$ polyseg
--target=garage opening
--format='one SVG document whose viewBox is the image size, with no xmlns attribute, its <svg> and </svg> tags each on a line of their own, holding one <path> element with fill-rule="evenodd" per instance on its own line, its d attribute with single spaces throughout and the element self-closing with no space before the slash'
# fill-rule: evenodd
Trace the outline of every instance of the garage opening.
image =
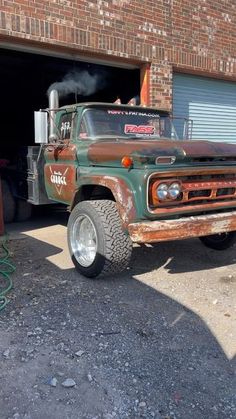
<svg viewBox="0 0 236 419">
<path fill-rule="evenodd" d="M 0 49 L 0 89 L 1 93 L 0 110 L 1 137 L 0 152 L 0 161 L 2 177 L 4 177 L 3 172 L 6 166 L 13 170 L 8 172 L 8 176 L 18 176 L 14 170 L 16 164 L 19 170 L 25 171 L 25 167 L 18 167 L 26 163 L 26 146 L 34 145 L 34 111 L 48 107 L 48 100 L 47 91 L 53 83 L 61 82 L 68 73 L 86 72 L 92 76 L 99 76 L 98 88 L 89 92 L 86 96 L 82 95 L 69 94 L 60 99 L 60 106 L 72 103 L 88 101 L 113 102 L 119 97 L 122 103 L 126 103 L 133 97 L 140 97 L 140 69 L 119 67 L 99 64 L 26 52 L 4 49 Z M 10 193 L 3 184 L 3 192 L 5 196 Z M 9 213 L 6 217 L 9 222 L 13 215 Z"/>
<path fill-rule="evenodd" d="M 140 90 L 140 73 L 139 69 L 128 69 L 75 61 L 43 55 L 0 49 L 0 88 L 1 93 L 0 110 L 1 132 L 1 155 L 2 157 L 3 147 L 10 147 L 12 155 L 12 146 L 27 145 L 33 144 L 33 112 L 38 109 L 48 107 L 48 102 L 47 91 L 51 84 L 61 81 L 69 72 L 87 71 L 92 75 L 99 74 L 99 77 L 102 81 L 101 88 L 88 96 L 72 95 L 60 99 L 60 105 L 84 101 L 114 102 L 119 97 L 123 103 L 127 103 L 129 99 L 135 96 L 139 96 Z"/>
</svg>

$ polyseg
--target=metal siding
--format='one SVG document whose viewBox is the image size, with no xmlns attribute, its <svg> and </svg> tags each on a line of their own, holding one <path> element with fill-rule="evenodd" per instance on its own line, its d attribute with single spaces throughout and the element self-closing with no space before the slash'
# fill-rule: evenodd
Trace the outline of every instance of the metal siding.
<svg viewBox="0 0 236 419">
<path fill-rule="evenodd" d="M 214 141 L 236 142 L 236 83 L 205 78 L 181 74 L 175 74 L 173 81 L 173 112 L 174 116 L 184 116 L 193 120 L 193 128 L 192 139 L 204 139 Z M 180 134 L 182 128 L 179 123 L 177 130 Z"/>
</svg>

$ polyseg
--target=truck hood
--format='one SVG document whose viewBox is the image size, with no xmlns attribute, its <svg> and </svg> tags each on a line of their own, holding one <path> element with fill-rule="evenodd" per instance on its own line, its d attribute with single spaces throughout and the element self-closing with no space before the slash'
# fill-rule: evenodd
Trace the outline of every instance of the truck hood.
<svg viewBox="0 0 236 419">
<path fill-rule="evenodd" d="M 121 161 L 124 156 L 130 156 L 133 160 L 133 167 L 137 167 L 149 165 L 156 165 L 156 158 L 165 156 L 174 157 L 175 164 L 179 163 L 190 162 L 197 163 L 210 162 L 214 163 L 228 161 L 236 164 L 236 144 L 232 144 L 220 142 L 215 142 L 200 140 L 177 141 L 169 140 L 153 140 L 133 139 L 125 140 L 117 139 L 116 141 L 112 140 L 100 141 L 95 142 L 89 146 L 88 153 L 88 159 L 93 165 L 110 166 L 121 166 Z"/>
</svg>

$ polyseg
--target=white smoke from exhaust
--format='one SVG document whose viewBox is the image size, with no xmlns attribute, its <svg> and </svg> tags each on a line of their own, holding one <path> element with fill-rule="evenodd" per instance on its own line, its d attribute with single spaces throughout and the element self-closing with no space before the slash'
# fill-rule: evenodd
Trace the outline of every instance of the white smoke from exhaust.
<svg viewBox="0 0 236 419">
<path fill-rule="evenodd" d="M 93 75 L 89 74 L 88 71 L 71 71 L 65 75 L 62 81 L 53 83 L 47 91 L 48 97 L 52 89 L 53 90 L 56 89 L 58 93 L 61 98 L 73 93 L 73 94 L 78 95 L 87 96 L 91 95 L 104 87 L 104 81 L 101 74 L 97 74 Z"/>
</svg>

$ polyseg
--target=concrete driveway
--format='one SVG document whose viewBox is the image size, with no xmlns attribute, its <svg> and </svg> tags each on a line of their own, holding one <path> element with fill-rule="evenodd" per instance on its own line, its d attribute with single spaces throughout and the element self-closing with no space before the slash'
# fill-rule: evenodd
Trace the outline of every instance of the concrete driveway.
<svg viewBox="0 0 236 419">
<path fill-rule="evenodd" d="M 213 418 L 228 419 L 236 417 L 236 248 L 220 252 L 205 248 L 198 239 L 185 241 L 135 247 L 130 269 L 117 277 L 99 280 L 88 280 L 77 274 L 69 258 L 66 241 L 66 213 L 59 212 L 33 218 L 30 222 L 8 226 L 12 259 L 17 268 L 13 276 L 14 288 L 9 295 L 10 301 L 5 310 L 0 313 L 0 418 L 51 419 L 139 418 L 188 419 Z"/>
</svg>

